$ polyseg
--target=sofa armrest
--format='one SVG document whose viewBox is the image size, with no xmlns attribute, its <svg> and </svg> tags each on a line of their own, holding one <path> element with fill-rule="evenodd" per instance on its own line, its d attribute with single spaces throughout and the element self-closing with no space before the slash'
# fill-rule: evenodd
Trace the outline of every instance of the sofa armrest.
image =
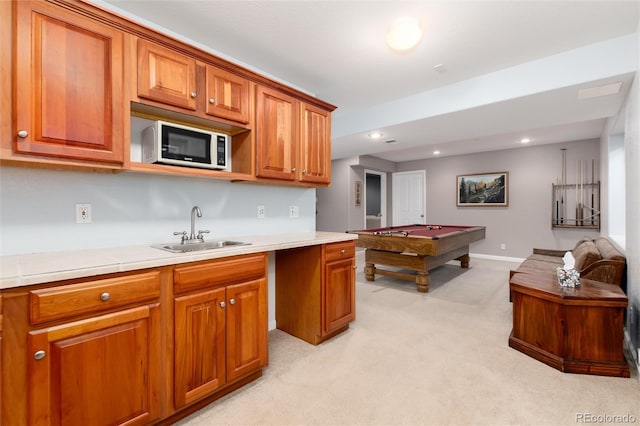
<svg viewBox="0 0 640 426">
<path fill-rule="evenodd" d="M 571 250 L 558 250 L 548 249 L 534 248 L 533 250 L 533 254 L 537 254 L 549 256 L 563 257 L 566 252 Z"/>
<path fill-rule="evenodd" d="M 624 274 L 626 263 L 618 260 L 606 260 L 605 259 L 594 262 L 579 272 L 581 277 L 584 278 L 606 283 L 613 284 L 621 286 Z"/>
</svg>

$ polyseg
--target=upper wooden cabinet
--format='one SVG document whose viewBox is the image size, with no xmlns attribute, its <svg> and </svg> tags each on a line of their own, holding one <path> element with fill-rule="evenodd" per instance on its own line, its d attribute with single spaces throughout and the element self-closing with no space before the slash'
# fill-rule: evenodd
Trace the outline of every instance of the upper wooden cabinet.
<svg viewBox="0 0 640 426">
<path fill-rule="evenodd" d="M 249 123 L 249 97 L 250 85 L 248 80 L 214 66 L 197 61 L 192 57 L 143 39 L 138 39 L 137 46 L 138 67 L 137 71 L 138 83 L 138 97 L 191 111 L 198 116 L 207 116 L 229 120 L 244 124 Z"/>
<path fill-rule="evenodd" d="M 256 176 L 261 177 L 312 184 L 328 185 L 331 179 L 330 136 L 330 112 L 326 110 L 298 100 L 279 91 L 259 86 L 257 90 L 256 124 L 257 164 Z"/>
<path fill-rule="evenodd" d="M 330 118 L 330 113 L 326 110 L 304 103 L 300 103 L 300 155 L 299 180 L 302 182 L 325 184 L 331 183 L 331 162 L 330 139 L 331 135 Z"/>
<path fill-rule="evenodd" d="M 195 59 L 139 38 L 137 45 L 138 49 L 138 96 L 171 105 L 192 110 L 196 110 L 196 63 Z"/>
<path fill-rule="evenodd" d="M 14 151 L 23 154 L 117 163 L 123 163 L 124 117 L 123 88 L 123 33 L 116 29 L 45 2 L 20 1 L 14 2 L 15 14 L 14 122 Z"/>
<path fill-rule="evenodd" d="M 256 173 L 257 177 L 271 178 L 292 181 L 296 178 L 297 167 L 298 131 L 298 101 L 292 97 L 270 88 L 259 86 L 257 90 L 256 123 L 256 162 L 257 168 Z"/>
<path fill-rule="evenodd" d="M 206 65 L 206 113 L 210 115 L 225 118 L 242 123 L 249 123 L 249 84 L 248 80 L 210 65 Z"/>
</svg>

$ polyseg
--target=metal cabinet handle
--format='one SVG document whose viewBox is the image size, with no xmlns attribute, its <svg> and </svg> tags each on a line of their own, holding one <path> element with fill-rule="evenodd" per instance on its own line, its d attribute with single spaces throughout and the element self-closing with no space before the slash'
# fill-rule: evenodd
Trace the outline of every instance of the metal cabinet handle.
<svg viewBox="0 0 640 426">
<path fill-rule="evenodd" d="M 108 301 L 110 298 L 110 294 L 107 292 L 105 292 L 100 295 L 100 299 L 103 301 Z"/>
<path fill-rule="evenodd" d="M 46 355 L 46 352 L 43 350 L 39 350 L 41 351 L 36 351 L 33 356 L 35 360 L 39 360 L 43 359 Z"/>
<path fill-rule="evenodd" d="M 236 302 L 234 298 L 231 298 L 229 301 L 229 302 L 231 305 L 235 305 Z"/>
<path fill-rule="evenodd" d="M 357 266 L 354 265 L 352 268 L 355 270 L 357 269 Z"/>
<path fill-rule="evenodd" d="M 193 92 L 190 93 L 192 94 L 190 94 L 192 98 L 196 98 L 197 94 L 194 90 Z"/>
<path fill-rule="evenodd" d="M 209 98 L 209 102 L 210 104 L 214 104 L 215 102 L 215 98 Z"/>
<path fill-rule="evenodd" d="M 346 249 L 342 249 L 341 251 L 341 255 L 342 253 L 343 255 L 346 253 Z"/>
<path fill-rule="evenodd" d="M 26 138 L 28 135 L 28 131 L 24 130 L 19 130 L 17 134 L 19 138 Z"/>
<path fill-rule="evenodd" d="M 221 308 L 225 308 L 226 307 L 226 303 L 223 301 L 222 300 L 219 304 Z"/>
<path fill-rule="evenodd" d="M 302 174 L 307 174 L 307 169 L 303 169 Z"/>
</svg>

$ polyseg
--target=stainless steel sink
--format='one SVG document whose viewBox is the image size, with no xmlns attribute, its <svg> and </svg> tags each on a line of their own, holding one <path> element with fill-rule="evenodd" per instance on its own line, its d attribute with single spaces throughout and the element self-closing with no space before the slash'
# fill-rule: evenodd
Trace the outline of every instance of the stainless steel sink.
<svg viewBox="0 0 640 426">
<path fill-rule="evenodd" d="M 194 251 L 210 250 L 243 245 L 248 245 L 251 243 L 237 241 L 223 240 L 215 240 L 213 241 L 186 243 L 171 243 L 152 245 L 151 247 L 164 250 L 175 253 L 182 253 Z"/>
</svg>

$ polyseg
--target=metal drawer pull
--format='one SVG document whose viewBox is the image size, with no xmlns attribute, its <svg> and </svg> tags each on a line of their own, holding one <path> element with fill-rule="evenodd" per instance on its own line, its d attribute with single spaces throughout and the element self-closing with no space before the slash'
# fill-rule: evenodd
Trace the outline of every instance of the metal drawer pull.
<svg viewBox="0 0 640 426">
<path fill-rule="evenodd" d="M 226 307 L 226 303 L 223 301 L 222 300 L 219 304 L 221 308 L 225 308 Z"/>
<path fill-rule="evenodd" d="M 107 292 L 105 292 L 100 295 L 100 299 L 103 301 L 108 301 L 110 298 L 110 294 Z"/>
<path fill-rule="evenodd" d="M 210 104 L 214 104 L 215 103 L 215 99 L 213 98 L 209 98 L 209 102 Z"/>
<path fill-rule="evenodd" d="M 46 352 L 42 350 L 41 350 L 34 353 L 34 358 L 35 360 L 39 360 L 43 359 L 46 355 Z"/>
<path fill-rule="evenodd" d="M 234 298 L 231 298 L 229 301 L 229 302 L 231 305 L 235 305 L 236 302 Z"/>
<path fill-rule="evenodd" d="M 341 254 L 345 254 L 346 253 L 346 249 L 342 249 L 341 252 Z"/>
<path fill-rule="evenodd" d="M 25 130 L 20 130 L 20 132 L 19 130 L 17 134 L 18 136 L 18 137 L 22 138 L 26 138 L 28 136 L 28 132 Z"/>
<path fill-rule="evenodd" d="M 197 95 L 195 91 L 191 92 L 190 94 L 192 98 L 196 98 Z"/>
</svg>

